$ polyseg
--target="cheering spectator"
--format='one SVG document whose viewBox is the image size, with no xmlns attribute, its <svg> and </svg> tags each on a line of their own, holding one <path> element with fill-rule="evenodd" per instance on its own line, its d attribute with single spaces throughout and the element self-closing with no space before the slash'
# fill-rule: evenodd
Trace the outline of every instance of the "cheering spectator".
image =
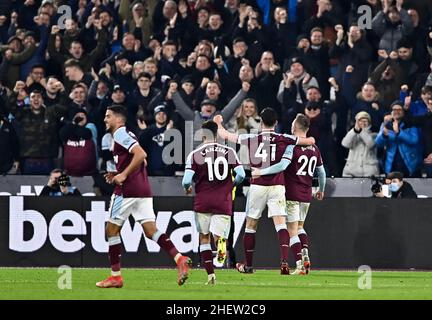
<svg viewBox="0 0 432 320">
<path fill-rule="evenodd" d="M 414 29 L 412 21 L 406 10 L 402 8 L 403 0 L 396 0 L 396 5 L 391 5 L 390 0 L 382 0 L 383 10 L 379 12 L 372 20 L 372 29 L 377 36 L 380 37 L 379 48 L 386 51 L 389 54 L 397 49 L 397 42 L 404 37 L 410 36 Z"/>
<path fill-rule="evenodd" d="M 78 110 L 72 118 L 72 122 L 65 125 L 61 128 L 59 133 L 63 146 L 64 168 L 66 173 L 72 176 L 83 176 L 96 174 L 97 169 L 97 162 L 98 158 L 97 153 L 97 131 L 96 127 L 93 123 L 89 123 L 87 119 L 87 114 L 85 110 Z"/>
<path fill-rule="evenodd" d="M 60 119 L 66 115 L 66 107 L 58 105 L 47 108 L 44 105 L 41 91 L 33 91 L 30 95 L 30 108 L 23 108 L 12 102 L 10 106 L 10 111 L 20 123 L 20 131 L 19 138 L 20 140 L 21 174 L 49 174 L 54 167 L 54 159 L 57 158 L 59 145 L 58 136 L 58 128 L 60 124 Z M 15 98 L 18 94 L 18 90 L 26 85 L 22 82 L 18 82 L 15 92 Z"/>
<path fill-rule="evenodd" d="M 404 117 L 403 102 L 399 101 L 394 101 L 391 106 L 391 116 L 384 121 L 382 125 L 379 133 L 375 141 L 377 146 L 381 148 L 386 148 L 386 154 L 383 160 L 383 166 L 384 172 L 388 174 L 393 171 L 397 171 L 402 172 L 405 176 L 414 177 L 418 177 L 420 166 L 422 162 L 422 147 L 419 143 L 420 139 L 419 132 L 416 127 L 406 127 Z"/>
<path fill-rule="evenodd" d="M 147 128 L 143 130 L 139 138 L 139 144 L 143 147 L 147 154 L 147 166 L 148 174 L 152 176 L 170 176 L 174 175 L 175 168 L 172 164 L 164 163 L 163 151 L 168 142 L 164 140 L 164 133 L 173 128 L 173 121 L 168 121 L 166 109 L 164 105 L 159 105 L 154 110 L 155 123 Z"/>
<path fill-rule="evenodd" d="M 369 177 L 379 175 L 379 169 L 375 143 L 376 133 L 372 133 L 370 130 L 370 124 L 371 120 L 370 115 L 366 112 L 359 112 L 355 117 L 356 122 L 354 127 L 349 131 L 342 141 L 342 145 L 349 150 L 348 158 L 342 174 L 345 177 Z"/>
</svg>

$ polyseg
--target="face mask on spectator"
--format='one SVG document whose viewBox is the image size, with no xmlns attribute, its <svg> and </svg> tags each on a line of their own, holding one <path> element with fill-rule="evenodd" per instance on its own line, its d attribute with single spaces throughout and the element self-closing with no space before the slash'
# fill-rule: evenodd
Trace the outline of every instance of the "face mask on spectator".
<svg viewBox="0 0 432 320">
<path fill-rule="evenodd" d="M 397 192 L 400 188 L 399 184 L 397 183 L 391 183 L 389 187 L 390 191 L 393 192 Z"/>
</svg>

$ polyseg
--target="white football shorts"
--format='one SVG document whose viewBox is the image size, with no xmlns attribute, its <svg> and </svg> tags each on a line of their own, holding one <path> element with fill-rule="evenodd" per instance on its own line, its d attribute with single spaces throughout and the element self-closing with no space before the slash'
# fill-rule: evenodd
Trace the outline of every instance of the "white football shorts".
<svg viewBox="0 0 432 320">
<path fill-rule="evenodd" d="M 310 203 L 295 201 L 288 200 L 286 201 L 287 221 L 290 222 L 294 222 L 299 221 L 304 222 L 306 218 L 309 209 Z"/>
<path fill-rule="evenodd" d="M 268 217 L 279 216 L 286 216 L 285 191 L 285 186 L 281 185 L 268 186 L 256 185 L 252 184 L 249 189 L 246 206 L 246 212 L 248 217 L 255 219 L 259 219 L 264 211 L 266 204 L 268 207 Z"/>
<path fill-rule="evenodd" d="M 109 211 L 110 215 L 109 222 L 117 225 L 121 227 L 131 214 L 136 221 L 141 224 L 152 221 L 155 221 L 155 215 L 153 207 L 153 198 L 125 198 L 122 196 L 113 194 L 111 198 L 110 206 Z"/>
<path fill-rule="evenodd" d="M 213 234 L 226 239 L 228 238 L 230 229 L 231 216 L 223 214 L 200 213 L 196 212 L 195 217 L 197 229 L 198 232 L 206 235 L 210 232 Z"/>
</svg>

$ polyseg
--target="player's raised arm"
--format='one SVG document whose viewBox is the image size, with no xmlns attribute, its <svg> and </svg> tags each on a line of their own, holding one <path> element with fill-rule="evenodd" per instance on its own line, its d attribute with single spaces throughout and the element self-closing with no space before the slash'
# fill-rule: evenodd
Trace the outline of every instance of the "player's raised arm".
<svg viewBox="0 0 432 320">
<path fill-rule="evenodd" d="M 280 162 L 268 167 L 263 169 L 253 168 L 252 169 L 252 176 L 253 178 L 257 178 L 263 175 L 269 175 L 276 174 L 283 171 L 288 167 L 291 162 L 293 154 L 294 149 L 295 145 L 289 145 L 286 149 L 282 158 Z"/>
<path fill-rule="evenodd" d="M 238 139 L 239 135 L 235 133 L 232 133 L 228 131 L 224 128 L 222 124 L 223 122 L 223 117 L 220 115 L 216 115 L 213 119 L 213 120 L 218 126 L 218 134 L 222 139 L 227 140 L 234 143 L 238 143 Z"/>
<path fill-rule="evenodd" d="M 326 173 L 323 165 L 316 167 L 317 172 L 319 181 L 319 191 L 316 193 L 315 198 L 319 200 L 322 200 L 324 197 L 324 193 L 326 181 Z"/>
</svg>

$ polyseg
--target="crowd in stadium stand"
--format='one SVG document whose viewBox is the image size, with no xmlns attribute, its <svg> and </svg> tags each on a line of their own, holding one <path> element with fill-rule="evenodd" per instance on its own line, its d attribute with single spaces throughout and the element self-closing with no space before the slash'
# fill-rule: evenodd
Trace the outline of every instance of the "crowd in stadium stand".
<svg viewBox="0 0 432 320">
<path fill-rule="evenodd" d="M 432 176 L 432 2 L 428 0 L 194 0 L 1 0 L 0 5 L 0 151 L 0 173 L 5 174 L 48 174 L 58 166 L 71 176 L 95 175 L 112 167 L 111 138 L 105 134 L 104 115 L 109 104 L 124 105 L 128 111 L 128 127 L 138 138 L 148 155 L 147 166 L 150 175 L 171 176 L 185 167 L 181 164 L 165 165 L 162 151 L 169 143 L 170 131 L 177 130 L 183 134 L 182 157 L 200 142 L 194 140 L 194 134 L 204 121 L 222 113 L 226 129 L 236 132 L 256 132 L 260 125 L 259 112 L 266 107 L 273 107 L 279 115 L 278 132 L 290 133 L 291 123 L 297 113 L 303 113 L 312 120 L 309 135 L 314 137 L 321 151 L 327 174 L 336 177 L 364 177 L 397 171 L 408 177 Z M 239 149 L 240 158 L 247 164 L 246 151 Z"/>
</svg>

